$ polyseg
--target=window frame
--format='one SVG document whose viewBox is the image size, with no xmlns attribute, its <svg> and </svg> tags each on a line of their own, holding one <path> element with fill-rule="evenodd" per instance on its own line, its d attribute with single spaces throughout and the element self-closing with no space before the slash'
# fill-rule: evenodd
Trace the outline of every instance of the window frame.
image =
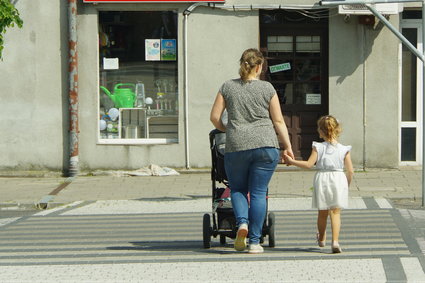
<svg viewBox="0 0 425 283">
<path fill-rule="evenodd" d="M 97 126 L 96 144 L 101 145 L 167 145 L 178 144 L 181 139 L 181 131 L 180 129 L 182 116 L 181 113 L 181 93 L 179 64 L 180 58 L 178 50 L 179 50 L 178 46 L 180 45 L 181 37 L 179 30 L 179 18 L 180 16 L 177 8 L 167 9 L 127 10 L 117 7 L 117 9 L 99 10 L 97 12 L 97 17 L 96 28 L 98 37 L 96 42 L 99 42 L 100 14 L 102 12 L 174 12 L 177 18 L 176 33 L 176 44 L 177 48 L 176 57 L 176 67 L 177 71 L 176 75 L 177 89 L 177 94 L 178 110 L 176 114 L 177 118 L 177 138 L 106 138 L 102 138 L 100 129 L 99 118 L 96 120 Z M 96 47 L 97 77 L 96 81 L 97 89 L 97 102 L 96 106 L 97 116 L 95 117 L 100 117 L 101 113 L 100 108 L 100 96 L 101 92 L 99 87 L 100 85 L 100 75 L 101 71 L 100 66 L 100 48 L 97 43 Z"/>
</svg>

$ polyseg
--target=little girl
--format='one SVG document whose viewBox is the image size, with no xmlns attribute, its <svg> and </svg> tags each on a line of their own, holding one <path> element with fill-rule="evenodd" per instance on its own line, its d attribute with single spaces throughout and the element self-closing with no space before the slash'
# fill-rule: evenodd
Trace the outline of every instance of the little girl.
<svg viewBox="0 0 425 283">
<path fill-rule="evenodd" d="M 336 141 L 342 129 L 338 122 L 333 116 L 328 115 L 320 118 L 317 123 L 319 136 L 326 141 L 321 143 L 313 142 L 311 155 L 307 161 L 301 161 L 295 160 L 288 155 L 284 155 L 285 163 L 303 168 L 312 168 L 315 163 L 318 170 L 314 178 L 313 186 L 314 190 L 312 200 L 312 207 L 318 209 L 317 228 L 318 226 L 317 239 L 319 247 L 324 247 L 326 240 L 326 228 L 328 215 L 330 215 L 332 232 L 332 253 L 341 253 L 342 250 L 339 244 L 339 235 L 341 222 L 340 217 L 341 208 L 347 208 L 348 204 L 348 188 L 351 182 L 353 175 L 353 168 L 350 154 L 351 146 L 345 146 Z M 344 175 L 344 166 L 347 172 Z"/>
</svg>

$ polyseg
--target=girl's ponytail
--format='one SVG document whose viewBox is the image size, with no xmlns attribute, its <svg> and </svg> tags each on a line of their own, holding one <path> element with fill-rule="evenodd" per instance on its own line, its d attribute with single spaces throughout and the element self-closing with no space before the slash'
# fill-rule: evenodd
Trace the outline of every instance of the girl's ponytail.
<svg viewBox="0 0 425 283">
<path fill-rule="evenodd" d="M 317 125 L 318 125 L 318 129 L 322 135 L 326 140 L 336 140 L 341 132 L 341 127 L 337 119 L 334 117 L 330 115 L 325 115 L 327 116 L 323 116 L 318 120 Z"/>
</svg>

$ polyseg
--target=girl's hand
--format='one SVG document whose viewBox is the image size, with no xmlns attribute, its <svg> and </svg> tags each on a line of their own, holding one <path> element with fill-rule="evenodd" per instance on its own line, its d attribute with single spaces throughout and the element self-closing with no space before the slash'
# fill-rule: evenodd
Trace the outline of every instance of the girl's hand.
<svg viewBox="0 0 425 283">
<path fill-rule="evenodd" d="M 284 153 L 282 154 L 287 155 L 293 159 L 295 159 L 295 157 L 293 153 L 291 148 L 289 149 L 287 149 L 282 152 Z"/>
<path fill-rule="evenodd" d="M 282 151 L 282 155 L 283 163 L 289 165 L 287 166 L 292 165 L 291 161 L 295 158 L 293 154 L 292 149 L 289 149 Z"/>
<path fill-rule="evenodd" d="M 292 161 L 294 160 L 291 156 L 285 153 L 283 154 L 284 162 L 284 163 L 288 165 L 292 165 Z"/>
</svg>

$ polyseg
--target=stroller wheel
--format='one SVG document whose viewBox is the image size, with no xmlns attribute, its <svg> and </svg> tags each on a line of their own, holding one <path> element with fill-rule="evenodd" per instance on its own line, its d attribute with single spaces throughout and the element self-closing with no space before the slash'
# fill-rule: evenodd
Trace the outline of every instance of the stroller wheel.
<svg viewBox="0 0 425 283">
<path fill-rule="evenodd" d="M 211 246 L 211 238 L 212 234 L 211 223 L 211 219 L 209 214 L 204 214 L 203 219 L 203 247 L 206 248 L 210 248 Z"/>
<path fill-rule="evenodd" d="M 268 215 L 268 235 L 269 247 L 275 247 L 275 214 L 272 212 L 271 211 Z"/>
<path fill-rule="evenodd" d="M 225 245 L 226 243 L 226 236 L 224 235 L 220 235 L 220 243 L 221 245 Z"/>
</svg>

